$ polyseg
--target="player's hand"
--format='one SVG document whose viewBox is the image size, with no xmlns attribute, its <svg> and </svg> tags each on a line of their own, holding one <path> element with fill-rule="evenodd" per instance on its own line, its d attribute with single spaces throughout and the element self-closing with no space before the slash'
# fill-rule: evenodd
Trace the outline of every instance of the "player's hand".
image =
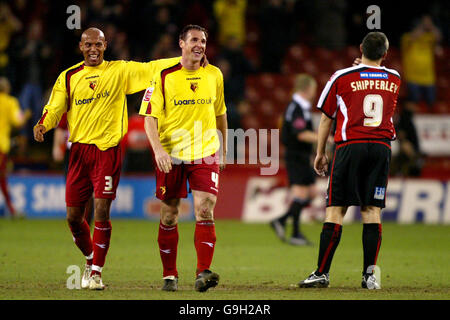
<svg viewBox="0 0 450 320">
<path fill-rule="evenodd" d="M 220 158 L 219 163 L 219 170 L 222 171 L 225 169 L 226 165 L 226 155 L 222 155 Z"/>
<path fill-rule="evenodd" d="M 38 124 L 33 128 L 34 138 L 37 142 L 43 142 L 44 140 L 44 134 L 46 133 L 46 129 L 44 125 L 40 124 Z"/>
<path fill-rule="evenodd" d="M 201 67 L 206 67 L 209 63 L 208 58 L 207 60 L 206 54 L 204 54 L 200 62 Z"/>
<path fill-rule="evenodd" d="M 168 153 L 163 149 L 160 150 L 156 151 L 155 152 L 155 159 L 157 166 L 159 170 L 165 173 L 169 173 L 172 168 L 172 160 Z"/>
<path fill-rule="evenodd" d="M 326 155 L 325 154 L 321 155 L 317 154 L 317 155 L 314 162 L 314 169 L 317 174 L 322 177 L 324 177 L 326 174 L 328 170 L 328 159 Z"/>
<path fill-rule="evenodd" d="M 362 63 L 362 59 L 358 57 L 359 58 L 355 58 L 355 60 L 353 62 L 352 66 L 356 66 Z"/>
</svg>

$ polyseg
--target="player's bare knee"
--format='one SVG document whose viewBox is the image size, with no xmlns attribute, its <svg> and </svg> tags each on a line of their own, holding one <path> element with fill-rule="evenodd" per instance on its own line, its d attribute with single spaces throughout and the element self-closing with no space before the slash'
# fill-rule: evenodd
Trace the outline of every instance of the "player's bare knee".
<svg viewBox="0 0 450 320">
<path fill-rule="evenodd" d="M 162 223 L 167 226 L 172 226 L 176 224 L 177 224 L 178 220 L 176 216 L 169 216 L 171 217 L 166 217 L 162 218 Z"/>
<path fill-rule="evenodd" d="M 83 216 L 83 211 L 79 208 L 68 208 L 67 211 L 66 219 L 69 225 L 79 224 L 83 222 L 84 217 Z"/>
<path fill-rule="evenodd" d="M 177 224 L 178 220 L 178 209 L 176 208 L 171 209 L 173 210 L 164 210 L 164 212 L 161 212 L 161 220 L 164 225 L 171 226 Z"/>
<path fill-rule="evenodd" d="M 333 223 L 342 224 L 345 215 L 348 207 L 344 207 L 332 206 L 331 207 L 327 207 L 326 211 L 326 215 L 325 222 L 329 222 Z"/>
<path fill-rule="evenodd" d="M 213 218 L 213 213 L 211 209 L 207 208 L 203 207 L 205 208 L 200 208 L 198 211 L 197 218 L 198 216 L 199 220 L 212 220 Z"/>
<path fill-rule="evenodd" d="M 77 217 L 71 216 L 67 216 L 67 221 L 69 225 L 78 225 L 82 223 L 83 221 L 83 217 Z"/>
<path fill-rule="evenodd" d="M 179 210 L 179 203 L 180 203 L 179 199 L 172 199 L 168 200 L 162 201 L 160 215 L 161 213 L 161 219 L 162 223 L 169 226 L 177 224 L 178 220 Z"/>
<path fill-rule="evenodd" d="M 215 205 L 215 201 L 216 200 L 211 197 L 207 197 L 203 199 L 202 200 L 199 205 L 195 208 L 197 220 L 213 220 L 213 209 Z"/>
<path fill-rule="evenodd" d="M 105 221 L 109 220 L 110 216 L 110 206 L 103 202 L 95 202 L 94 216 L 96 221 Z"/>
<path fill-rule="evenodd" d="M 361 214 L 363 223 L 381 223 L 381 218 L 380 213 L 381 215 L 381 209 L 377 207 L 371 206 L 362 206 L 361 209 Z"/>
</svg>

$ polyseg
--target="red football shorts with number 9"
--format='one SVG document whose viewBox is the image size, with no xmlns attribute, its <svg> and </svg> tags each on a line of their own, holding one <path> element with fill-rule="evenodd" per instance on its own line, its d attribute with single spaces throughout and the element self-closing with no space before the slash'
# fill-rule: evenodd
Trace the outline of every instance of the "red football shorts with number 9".
<svg viewBox="0 0 450 320">
<path fill-rule="evenodd" d="M 185 198 L 187 197 L 187 182 L 189 182 L 189 188 L 192 190 L 207 192 L 212 194 L 217 195 L 219 190 L 219 163 L 217 155 L 211 155 L 211 156 L 191 162 L 191 163 L 182 162 L 179 164 L 172 164 L 172 168 L 168 174 L 161 171 L 155 165 L 156 171 L 156 197 L 161 200 Z"/>
<path fill-rule="evenodd" d="M 70 149 L 69 164 L 66 182 L 66 203 L 68 207 L 82 207 L 94 192 L 95 199 L 115 199 L 116 195 L 116 190 L 119 183 L 122 163 L 120 146 L 112 147 L 102 152 L 96 145 L 91 144 L 73 143 Z"/>
</svg>

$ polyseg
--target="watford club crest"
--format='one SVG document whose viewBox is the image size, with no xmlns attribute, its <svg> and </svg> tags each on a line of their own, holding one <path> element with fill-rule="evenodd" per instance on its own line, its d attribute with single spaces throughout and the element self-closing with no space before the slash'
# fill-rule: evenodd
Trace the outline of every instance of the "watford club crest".
<svg viewBox="0 0 450 320">
<path fill-rule="evenodd" d="M 193 92 L 197 92 L 196 91 L 198 88 L 198 82 L 191 82 L 190 88 Z"/>
<path fill-rule="evenodd" d="M 93 80 L 95 81 L 89 81 L 89 86 L 92 90 L 96 90 L 95 89 L 97 85 L 97 80 Z"/>
</svg>

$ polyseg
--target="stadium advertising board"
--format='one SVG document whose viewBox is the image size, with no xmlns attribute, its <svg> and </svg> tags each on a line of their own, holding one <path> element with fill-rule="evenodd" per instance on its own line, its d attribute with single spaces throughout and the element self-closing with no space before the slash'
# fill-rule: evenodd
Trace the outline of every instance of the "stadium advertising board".
<svg viewBox="0 0 450 320">
<path fill-rule="evenodd" d="M 414 122 L 416 126 L 417 132 L 419 138 L 421 151 L 430 156 L 446 156 L 450 155 L 450 116 L 442 115 L 414 115 Z"/>
<path fill-rule="evenodd" d="M 17 210 L 26 213 L 27 217 L 34 218 L 54 218 L 65 217 L 65 183 L 63 177 L 58 175 L 32 175 L 28 176 L 18 175 L 11 175 L 8 180 L 12 200 Z M 118 188 L 116 200 L 112 202 L 111 213 L 112 218 L 122 218 L 159 220 L 160 201 L 154 195 L 156 187 L 156 182 L 154 177 L 137 178 L 138 177 L 122 177 Z M 181 202 L 180 209 L 180 220 L 190 220 L 194 218 L 192 197 L 190 194 L 189 197 Z M 4 211 L 4 199 L 0 194 L 0 212 Z"/>
<path fill-rule="evenodd" d="M 234 171 L 231 167 L 226 175 L 221 176 L 221 188 L 215 212 L 216 219 L 241 219 L 245 222 L 267 222 L 284 213 L 288 204 L 286 183 L 283 177 L 284 169 L 280 169 L 280 175 L 271 177 L 252 175 L 243 175 L 241 171 Z M 383 221 L 396 221 L 400 223 L 411 223 L 420 222 L 434 224 L 450 224 L 450 181 L 442 181 L 430 179 L 405 179 L 391 178 L 388 185 L 386 207 L 383 211 L 382 217 Z M 14 204 L 18 210 L 24 212 L 31 218 L 65 218 L 65 189 L 63 177 L 55 175 L 33 175 L 29 176 L 13 175 L 9 179 L 11 196 Z M 156 185 L 154 177 L 129 177 L 125 176 L 121 178 L 116 198 L 113 202 L 111 212 L 112 218 L 122 218 L 159 220 L 160 201 L 154 195 Z M 327 186 L 327 179 L 318 179 L 316 186 L 318 192 L 310 207 L 304 209 L 301 218 L 304 222 L 323 220 L 325 205 L 325 194 Z M 194 220 L 192 194 L 187 199 L 183 200 L 180 209 L 180 220 Z M 360 220 L 360 213 L 358 207 L 350 207 L 343 222 L 347 223 Z M 4 212 L 5 206 L 3 198 L 0 194 L 0 212 Z M 227 201 L 223 199 L 234 199 Z"/>
<path fill-rule="evenodd" d="M 382 221 L 396 221 L 400 223 L 411 223 L 420 222 L 432 224 L 450 224 L 450 181 L 442 182 L 438 180 L 420 179 L 400 179 L 396 178 L 389 180 L 387 191 L 386 207 L 382 212 Z M 288 201 L 286 186 L 281 186 L 277 178 L 257 177 L 251 177 L 248 181 L 243 206 L 242 220 L 249 222 L 268 222 L 280 216 L 287 210 Z M 310 207 L 306 208 L 302 211 L 301 219 L 305 222 L 314 220 L 323 221 L 325 210 L 325 197 L 328 179 L 319 179 L 316 184 L 318 192 Z M 344 223 L 358 221 L 362 218 L 358 207 L 350 207 L 344 219 Z"/>
</svg>

